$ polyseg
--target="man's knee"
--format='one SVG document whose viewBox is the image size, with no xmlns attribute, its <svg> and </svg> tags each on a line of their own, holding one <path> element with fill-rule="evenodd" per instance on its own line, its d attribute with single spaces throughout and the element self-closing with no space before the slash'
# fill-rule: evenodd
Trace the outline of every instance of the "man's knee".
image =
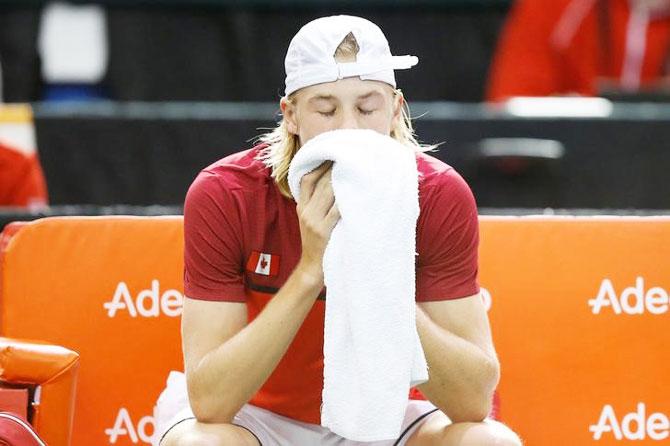
<svg viewBox="0 0 670 446">
<path fill-rule="evenodd" d="M 489 444 L 494 444 L 498 446 L 523 446 L 522 442 L 519 437 L 515 434 L 512 436 L 506 436 L 501 438 L 497 438 L 495 443 L 491 443 Z"/>
<path fill-rule="evenodd" d="M 423 446 L 427 445 L 436 446 L 521 446 L 522 442 L 512 430 L 500 422 L 488 419 L 483 422 L 472 422 L 452 423 L 443 412 L 438 411 L 431 415 L 409 438 L 406 444 L 408 446 Z"/>
<path fill-rule="evenodd" d="M 515 433 L 509 428 L 503 424 L 495 421 L 488 421 L 484 422 L 490 427 L 488 433 L 490 437 L 481 443 L 483 445 L 508 446 L 522 446 L 522 442 L 517 434 Z"/>
<path fill-rule="evenodd" d="M 520 438 L 512 431 L 501 423 L 495 422 L 487 421 L 482 423 L 457 423 L 446 428 L 447 433 L 438 444 L 441 446 L 523 446 Z"/>
<path fill-rule="evenodd" d="M 162 442 L 161 440 L 160 446 L 216 446 L 223 444 L 222 441 L 208 436 L 204 436 L 199 433 L 189 432 L 175 433 L 169 432 L 164 438 Z"/>
<path fill-rule="evenodd" d="M 164 437 L 160 443 L 160 446 L 251 446 L 258 446 L 258 442 L 252 433 L 239 426 L 228 424 L 207 424 L 199 423 L 194 420 L 188 420 L 177 425 L 170 430 Z"/>
</svg>

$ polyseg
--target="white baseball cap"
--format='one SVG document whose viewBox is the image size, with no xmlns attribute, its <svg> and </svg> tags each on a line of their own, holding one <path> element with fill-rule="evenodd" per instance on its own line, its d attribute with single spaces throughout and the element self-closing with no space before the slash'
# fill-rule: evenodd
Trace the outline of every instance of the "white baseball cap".
<svg viewBox="0 0 670 446">
<path fill-rule="evenodd" d="M 417 64 L 419 59 L 415 56 L 392 56 L 387 40 L 380 28 L 369 20 L 353 16 L 339 15 L 320 18 L 308 23 L 301 28 L 291 41 L 285 59 L 286 80 L 285 95 L 287 96 L 301 88 L 317 84 L 334 81 L 348 77 L 358 76 L 363 80 L 374 80 L 381 81 L 396 87 L 394 69 L 408 69 Z M 339 45 L 349 33 L 353 34 L 359 47 L 355 62 L 337 63 L 334 54 Z"/>
</svg>

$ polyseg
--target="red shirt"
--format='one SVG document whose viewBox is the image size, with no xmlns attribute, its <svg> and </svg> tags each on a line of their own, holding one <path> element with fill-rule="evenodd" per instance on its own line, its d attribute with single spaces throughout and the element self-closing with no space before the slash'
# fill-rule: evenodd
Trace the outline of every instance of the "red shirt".
<svg viewBox="0 0 670 446">
<path fill-rule="evenodd" d="M 497 101 L 513 96 L 540 96 L 574 94 L 592 96 L 598 94 L 601 80 L 624 91 L 637 91 L 653 86 L 667 74 L 668 55 L 670 40 L 670 16 L 667 12 L 648 15 L 633 13 L 628 0 L 607 0 L 608 15 L 601 15 L 597 0 L 516 0 L 501 33 L 491 68 L 486 96 L 488 100 Z"/>
<path fill-rule="evenodd" d="M 7 206 L 28 207 L 35 206 L 40 207 L 48 204 L 46 184 L 39 161 L 35 155 L 28 156 L 13 148 L 0 143 L 0 206 Z"/>
<path fill-rule="evenodd" d="M 256 159 L 260 146 L 231 155 L 204 169 L 197 177 L 188 191 L 184 208 L 185 252 L 184 289 L 188 297 L 201 300 L 246 302 L 249 312 L 249 320 L 253 320 L 287 279 L 298 262 L 301 251 L 300 234 L 295 202 L 282 195 L 270 175 L 270 169 Z M 478 293 L 478 219 L 475 201 L 467 184 L 451 167 L 432 157 L 418 153 L 420 215 L 417 224 L 416 301 L 433 301 L 466 297 Z M 323 385 L 323 337 L 325 306 L 324 297 L 319 297 L 278 366 L 250 403 L 294 419 L 316 424 L 320 423 L 321 394 Z"/>
</svg>

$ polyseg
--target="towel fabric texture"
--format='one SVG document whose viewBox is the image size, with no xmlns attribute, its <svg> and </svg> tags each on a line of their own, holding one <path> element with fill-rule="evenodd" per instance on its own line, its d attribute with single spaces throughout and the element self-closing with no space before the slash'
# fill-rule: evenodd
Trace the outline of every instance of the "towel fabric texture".
<svg viewBox="0 0 670 446">
<path fill-rule="evenodd" d="M 415 285 L 416 225 L 419 213 L 417 165 L 413 149 L 375 131 L 347 129 L 326 132 L 308 141 L 296 154 L 289 169 L 289 185 L 295 200 L 299 199 L 301 178 L 329 159 L 333 161 L 332 186 L 341 218 L 332 233 L 323 258 L 324 278 L 327 291 L 324 330 L 324 384 L 322 396 L 321 424 L 340 436 L 357 441 L 375 441 L 393 439 L 399 436 L 410 387 L 428 380 L 427 364 L 416 328 Z"/>
</svg>

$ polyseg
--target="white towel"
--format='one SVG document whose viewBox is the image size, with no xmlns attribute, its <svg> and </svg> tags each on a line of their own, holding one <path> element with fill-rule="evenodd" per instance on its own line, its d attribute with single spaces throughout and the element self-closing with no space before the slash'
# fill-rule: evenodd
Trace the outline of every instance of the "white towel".
<svg viewBox="0 0 670 446">
<path fill-rule="evenodd" d="M 319 135 L 300 148 L 290 166 L 288 179 L 292 195 L 298 200 L 300 179 L 327 160 L 332 160 L 332 186 L 341 218 L 332 233 L 323 258 L 324 278 L 327 289 L 324 335 L 324 385 L 322 397 L 321 424 L 340 436 L 356 441 L 378 441 L 398 438 L 408 398 L 409 387 L 428 380 L 427 365 L 416 328 L 415 285 L 415 247 L 416 222 L 419 214 L 418 193 L 418 175 L 414 151 L 391 138 L 370 130 L 336 130 Z"/>
<path fill-rule="evenodd" d="M 188 395 L 186 378 L 185 373 L 173 370 L 169 372 L 165 388 L 161 393 L 154 407 L 153 415 L 154 417 L 154 433 L 151 438 L 151 446 L 158 446 L 163 436 L 171 427 L 184 418 L 188 416 L 192 416 Z"/>
</svg>

